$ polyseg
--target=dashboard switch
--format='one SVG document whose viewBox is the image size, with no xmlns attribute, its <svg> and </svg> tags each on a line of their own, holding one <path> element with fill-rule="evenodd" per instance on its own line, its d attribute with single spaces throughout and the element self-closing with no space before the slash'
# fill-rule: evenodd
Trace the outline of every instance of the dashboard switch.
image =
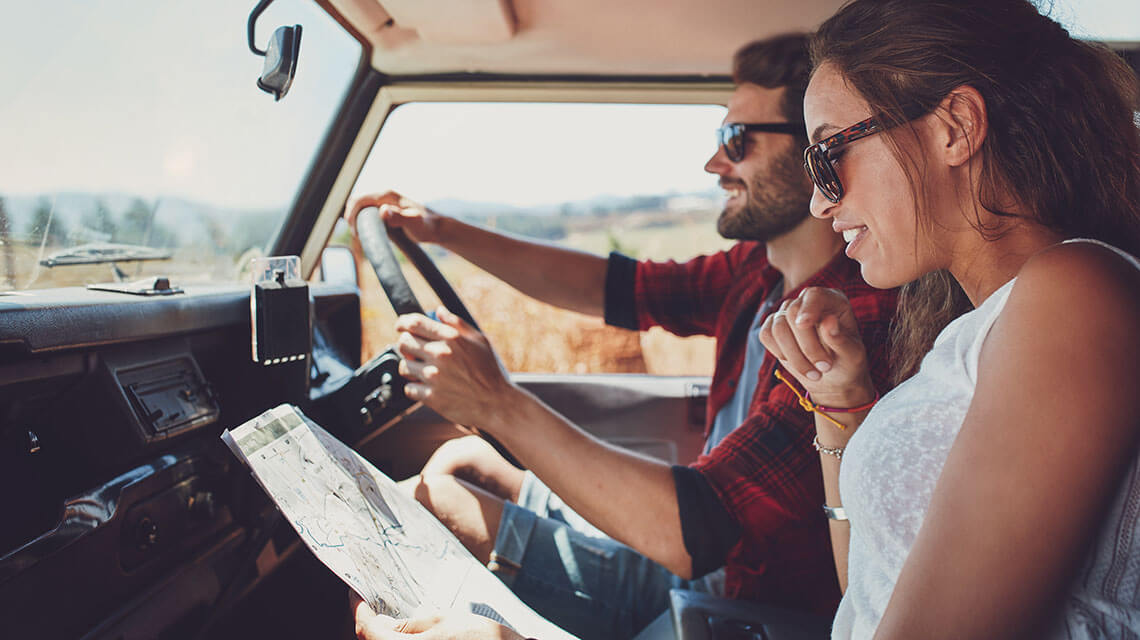
<svg viewBox="0 0 1140 640">
<path fill-rule="evenodd" d="M 155 522 L 149 517 L 144 517 L 135 525 L 135 532 L 134 536 L 137 547 L 139 551 L 145 551 L 158 544 L 158 528 Z"/>
</svg>

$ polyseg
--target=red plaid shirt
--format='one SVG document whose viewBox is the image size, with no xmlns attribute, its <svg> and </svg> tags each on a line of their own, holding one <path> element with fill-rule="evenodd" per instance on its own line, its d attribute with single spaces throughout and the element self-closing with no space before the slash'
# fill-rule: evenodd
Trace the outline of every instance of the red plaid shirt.
<svg viewBox="0 0 1140 640">
<path fill-rule="evenodd" d="M 726 596 L 754 600 L 832 615 L 840 599 L 826 519 L 821 510 L 824 497 L 819 455 L 811 445 L 815 432 L 813 417 L 799 407 L 793 393 L 775 378 L 776 358 L 765 354 L 746 421 L 691 467 L 702 473 L 743 532 L 726 560 Z M 740 381 L 749 329 L 763 301 L 783 277 L 768 261 L 763 244 L 743 241 L 727 251 L 682 262 L 638 262 L 634 279 L 636 324 L 642 330 L 658 325 L 678 335 L 711 335 L 717 338 L 717 360 L 711 384 L 706 423 L 706 438 L 718 411 L 731 399 Z M 881 393 L 889 389 L 886 340 L 895 305 L 895 292 L 873 289 L 862 280 L 858 264 L 841 253 L 794 291 L 784 291 L 784 298 L 794 298 L 803 287 L 820 286 L 839 289 L 847 295 L 858 320 L 871 365 L 872 376 Z"/>
</svg>

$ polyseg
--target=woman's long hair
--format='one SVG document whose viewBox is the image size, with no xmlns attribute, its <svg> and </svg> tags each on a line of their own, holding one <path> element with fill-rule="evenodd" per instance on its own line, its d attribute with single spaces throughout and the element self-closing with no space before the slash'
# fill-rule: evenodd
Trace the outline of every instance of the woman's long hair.
<svg viewBox="0 0 1140 640">
<path fill-rule="evenodd" d="M 887 137 L 910 180 L 920 224 L 930 231 L 933 224 L 922 215 L 925 205 L 921 161 L 893 141 L 900 135 L 915 135 L 904 114 L 915 106 L 933 110 L 952 89 L 968 84 L 984 98 L 990 127 L 980 150 L 979 200 L 986 211 L 1006 219 L 1019 216 L 1008 210 L 1011 195 L 1029 218 L 1067 237 L 1087 237 L 1109 242 L 1134 254 L 1140 254 L 1140 130 L 1136 113 L 1140 100 L 1136 75 L 1119 56 L 1101 45 L 1080 41 L 1026 0 L 855 0 L 823 24 L 812 40 L 813 63 L 831 63 L 891 128 Z M 970 308 L 968 299 L 949 275 L 938 271 L 904 287 L 891 340 L 893 367 L 898 380 L 911 376 L 945 324 Z M 984 225 L 981 212 L 973 212 L 973 226 L 986 236 L 1000 235 L 1002 225 Z"/>
</svg>

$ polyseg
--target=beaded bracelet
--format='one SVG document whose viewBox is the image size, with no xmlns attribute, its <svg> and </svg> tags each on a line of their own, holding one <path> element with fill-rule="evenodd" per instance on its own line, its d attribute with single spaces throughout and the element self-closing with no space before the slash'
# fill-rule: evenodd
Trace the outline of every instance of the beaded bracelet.
<svg viewBox="0 0 1140 640">
<path fill-rule="evenodd" d="M 818 434 L 813 440 L 812 444 L 814 449 L 818 452 L 823 454 L 832 456 L 839 460 L 841 460 L 845 451 L 845 447 L 841 447 L 829 448 L 822 445 L 819 441 Z"/>
<path fill-rule="evenodd" d="M 850 408 L 840 408 L 828 407 L 816 404 L 811 401 L 809 392 L 802 393 L 777 369 L 774 376 L 790 388 L 797 398 L 800 405 L 805 411 L 816 413 L 832 423 L 840 430 L 846 430 L 847 426 L 830 417 L 826 413 L 856 413 L 868 410 L 876 404 L 881 397 L 877 391 L 874 398 L 866 404 Z"/>
</svg>

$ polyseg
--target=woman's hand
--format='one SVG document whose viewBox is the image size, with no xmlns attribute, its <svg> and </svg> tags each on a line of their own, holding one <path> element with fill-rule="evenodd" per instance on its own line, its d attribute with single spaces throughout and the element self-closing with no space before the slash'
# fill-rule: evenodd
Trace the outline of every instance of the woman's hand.
<svg viewBox="0 0 1140 640">
<path fill-rule="evenodd" d="M 390 617 L 375 614 L 366 603 L 354 597 L 355 619 L 355 632 L 358 640 L 397 640 L 411 638 L 419 640 L 522 640 L 522 636 L 511 630 L 484 617 L 472 614 L 462 615 L 434 616 L 405 620 L 398 620 Z"/>
<path fill-rule="evenodd" d="M 779 360 L 784 369 L 792 374 L 817 404 L 841 408 L 863 405 L 873 400 L 876 393 L 855 316 L 845 295 L 838 290 L 818 287 L 808 287 L 793 300 L 785 301 L 778 311 L 769 315 L 761 326 L 760 339 L 766 350 Z"/>
<path fill-rule="evenodd" d="M 420 400 L 442 415 L 455 422 L 484 429 L 488 420 L 503 413 L 503 408 L 511 406 L 511 397 L 518 389 L 509 380 L 507 373 L 485 336 L 441 306 L 437 311 L 438 322 L 418 313 L 398 317 L 396 328 L 400 333 L 396 347 L 402 358 L 398 372 L 410 381 L 404 392 L 414 400 Z"/>
<path fill-rule="evenodd" d="M 378 207 L 382 221 L 392 228 L 403 228 L 413 240 L 419 243 L 439 243 L 442 216 L 413 200 L 393 191 L 365 195 L 349 203 L 344 216 L 355 233 L 356 218 L 362 209 L 373 206 Z"/>
</svg>

